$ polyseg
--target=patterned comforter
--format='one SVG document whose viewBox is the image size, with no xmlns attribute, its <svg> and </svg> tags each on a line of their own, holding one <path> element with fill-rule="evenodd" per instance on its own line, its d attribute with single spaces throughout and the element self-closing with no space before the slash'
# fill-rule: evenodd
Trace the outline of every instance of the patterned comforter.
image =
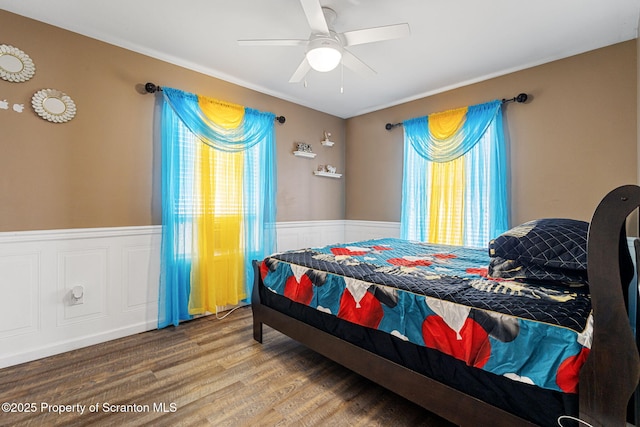
<svg viewBox="0 0 640 427">
<path fill-rule="evenodd" d="M 486 250 L 412 242 L 396 239 L 378 239 L 347 244 L 285 252 L 268 257 L 261 263 L 261 273 L 264 285 L 271 291 L 299 303 L 336 316 L 343 320 L 389 333 L 400 339 L 440 351 L 477 368 L 518 381 L 565 393 L 576 393 L 579 370 L 588 354 L 591 341 L 591 310 L 588 287 L 573 288 L 562 284 L 536 283 L 486 278 L 489 258 Z"/>
</svg>

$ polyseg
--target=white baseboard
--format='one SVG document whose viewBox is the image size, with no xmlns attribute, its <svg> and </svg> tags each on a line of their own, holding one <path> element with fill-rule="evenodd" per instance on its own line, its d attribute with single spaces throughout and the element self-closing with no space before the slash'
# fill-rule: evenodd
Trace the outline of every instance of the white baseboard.
<svg viewBox="0 0 640 427">
<path fill-rule="evenodd" d="M 36 348 L 30 349 L 17 349 L 18 351 L 12 354 L 2 355 L 0 361 L 0 368 L 16 365 L 30 361 L 97 344 L 147 331 L 152 330 L 157 328 L 157 319 L 155 320 L 106 331 L 91 335 L 81 336 L 64 341 L 56 342 Z"/>
<path fill-rule="evenodd" d="M 158 288 L 160 265 L 161 226 L 156 226 L 11 232 L 0 232 L 0 368 L 14 365 L 156 328 L 157 324 Z M 278 251 L 308 247 L 316 247 L 334 243 L 383 237 L 392 237 L 399 234 L 399 224 L 368 221 L 335 220 L 283 222 L 277 223 Z M 83 304 L 74 304 L 70 291 L 76 286 L 83 286 Z"/>
</svg>

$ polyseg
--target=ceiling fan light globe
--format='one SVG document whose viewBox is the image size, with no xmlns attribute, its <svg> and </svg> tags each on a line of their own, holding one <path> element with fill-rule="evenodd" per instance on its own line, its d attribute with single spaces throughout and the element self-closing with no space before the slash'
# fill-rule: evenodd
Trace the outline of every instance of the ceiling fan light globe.
<svg viewBox="0 0 640 427">
<path fill-rule="evenodd" d="M 340 62 L 342 57 L 342 53 L 333 47 L 318 47 L 309 50 L 306 55 L 308 62 L 313 69 L 320 72 L 327 72 L 336 68 Z"/>
</svg>

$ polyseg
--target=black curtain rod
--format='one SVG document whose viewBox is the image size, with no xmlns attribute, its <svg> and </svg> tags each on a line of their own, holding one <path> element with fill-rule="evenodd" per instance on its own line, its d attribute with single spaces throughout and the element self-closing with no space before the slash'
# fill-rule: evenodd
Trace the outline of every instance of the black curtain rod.
<svg viewBox="0 0 640 427">
<path fill-rule="evenodd" d="M 525 93 L 521 93 L 516 96 L 516 97 L 509 99 L 502 99 L 502 104 L 506 104 L 512 102 L 523 103 L 527 101 L 528 97 L 529 96 Z M 386 130 L 391 130 L 396 127 L 401 126 L 402 126 L 402 122 L 398 122 L 400 123 L 391 124 L 393 123 L 388 123 L 384 126 Z"/>
<path fill-rule="evenodd" d="M 160 91 L 162 91 L 162 87 L 150 82 L 147 82 L 144 87 L 146 92 L 149 93 L 154 93 Z M 275 117 L 276 122 L 277 120 L 280 124 L 284 124 L 286 120 L 285 116 L 279 116 Z"/>
</svg>

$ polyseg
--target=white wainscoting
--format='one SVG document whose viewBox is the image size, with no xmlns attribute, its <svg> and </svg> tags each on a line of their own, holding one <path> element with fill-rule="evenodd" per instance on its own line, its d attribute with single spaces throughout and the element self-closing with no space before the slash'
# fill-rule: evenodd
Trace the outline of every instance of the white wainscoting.
<svg viewBox="0 0 640 427">
<path fill-rule="evenodd" d="M 159 272 L 160 227 L 125 227 L 121 228 L 85 229 L 0 233 L 0 368 L 156 328 L 157 322 L 157 303 Z M 76 286 L 83 286 L 82 304 L 75 304 L 70 291 Z"/>
<path fill-rule="evenodd" d="M 310 247 L 318 247 L 336 243 L 357 241 L 388 237 L 400 237 L 400 223 L 396 222 L 367 221 L 355 220 L 335 220 L 333 221 L 315 221 L 281 222 L 277 224 L 277 231 L 278 235 L 277 246 L 278 251 Z"/>
<path fill-rule="evenodd" d="M 287 250 L 311 247 L 325 246 L 330 244 L 344 241 L 345 229 L 345 221 L 341 220 L 329 220 L 327 221 L 304 221 L 278 222 L 276 227 L 277 231 L 277 251 L 281 252 Z"/>
<path fill-rule="evenodd" d="M 399 238 L 400 234 L 400 222 L 394 222 L 368 221 L 348 220 L 345 223 L 345 237 L 344 241 L 348 242 L 373 239 L 382 238 Z"/>
<path fill-rule="evenodd" d="M 0 368 L 25 362 L 156 328 L 160 263 L 161 226 L 156 226 L 13 232 L 0 232 Z M 399 224 L 367 221 L 336 220 L 283 222 L 277 224 L 277 251 L 382 237 L 393 237 L 399 235 Z M 71 292 L 75 286 L 82 286 L 82 304 L 76 304 Z"/>
</svg>

